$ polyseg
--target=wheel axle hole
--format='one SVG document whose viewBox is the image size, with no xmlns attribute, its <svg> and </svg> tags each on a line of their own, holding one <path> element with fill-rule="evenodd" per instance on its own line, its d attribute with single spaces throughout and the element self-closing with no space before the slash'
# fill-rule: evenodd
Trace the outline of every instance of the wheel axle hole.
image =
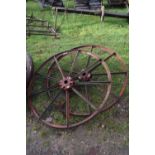
<svg viewBox="0 0 155 155">
<path fill-rule="evenodd" d="M 87 74 L 85 73 L 81 74 L 84 76 Z"/>
<path fill-rule="evenodd" d="M 66 80 L 63 82 L 66 84 L 69 82 Z"/>
</svg>

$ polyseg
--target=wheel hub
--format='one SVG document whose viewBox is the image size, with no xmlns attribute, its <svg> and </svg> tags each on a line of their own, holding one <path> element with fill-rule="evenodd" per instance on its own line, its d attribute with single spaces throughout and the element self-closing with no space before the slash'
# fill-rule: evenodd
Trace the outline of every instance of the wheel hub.
<svg viewBox="0 0 155 155">
<path fill-rule="evenodd" d="M 69 76 L 67 77 L 66 77 L 59 81 L 59 85 L 61 89 L 67 90 L 71 88 L 74 84 L 74 83 L 73 79 Z"/>
<path fill-rule="evenodd" d="M 90 80 L 92 76 L 91 73 L 87 72 L 82 72 L 80 76 L 79 77 L 78 76 L 79 80 L 85 81 L 89 81 Z"/>
</svg>

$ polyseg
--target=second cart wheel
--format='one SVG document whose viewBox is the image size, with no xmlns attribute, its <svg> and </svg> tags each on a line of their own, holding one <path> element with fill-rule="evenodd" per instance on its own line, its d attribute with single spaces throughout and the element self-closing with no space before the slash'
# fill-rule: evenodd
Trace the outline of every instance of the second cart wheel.
<svg viewBox="0 0 155 155">
<path fill-rule="evenodd" d="M 109 48 L 105 47 L 101 45 L 95 45 L 89 44 L 91 45 L 85 45 L 77 47 L 71 50 L 81 50 L 97 54 L 101 59 L 105 61 L 108 66 L 109 67 L 112 78 L 112 86 L 110 95 L 105 105 L 102 110 L 103 111 L 105 111 L 109 109 L 119 102 L 123 95 L 124 95 L 126 88 L 128 84 L 128 68 L 126 64 L 122 58 L 121 58 L 117 52 Z M 92 76 L 97 79 L 99 80 L 101 78 L 105 75 L 106 77 L 106 74 L 101 73 L 97 72 L 99 73 L 93 73 Z M 91 57 L 89 60 L 89 63 L 91 63 Z"/>
</svg>

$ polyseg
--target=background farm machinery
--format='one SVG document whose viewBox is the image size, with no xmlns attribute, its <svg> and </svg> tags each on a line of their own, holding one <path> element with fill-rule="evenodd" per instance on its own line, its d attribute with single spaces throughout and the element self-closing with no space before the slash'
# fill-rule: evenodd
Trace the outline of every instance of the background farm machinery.
<svg viewBox="0 0 155 155">
<path fill-rule="evenodd" d="M 57 20 L 58 12 L 64 12 L 64 14 L 69 13 L 81 14 L 86 15 L 90 15 L 97 16 L 101 17 L 101 20 L 102 22 L 105 16 L 110 17 L 123 18 L 128 20 L 129 22 L 129 13 L 122 13 L 116 12 L 106 11 L 104 5 L 102 5 L 102 1 L 100 0 L 75 0 L 74 3 L 74 7 L 65 7 L 62 0 L 40 0 L 41 5 L 43 8 L 50 5 L 53 12 L 55 12 L 55 15 L 53 13 L 52 16 L 57 16 L 55 18 L 55 20 L 52 26 L 49 24 L 47 20 L 44 20 L 37 17 L 33 16 L 33 11 L 31 15 L 27 15 L 26 20 L 26 32 L 27 36 L 34 35 L 40 35 L 53 36 L 56 38 L 60 38 L 58 37 L 57 28 Z M 119 6 L 121 5 L 126 6 L 128 7 L 129 5 L 128 0 L 108 0 L 108 4 L 111 6 Z"/>
<path fill-rule="evenodd" d="M 27 16 L 26 19 L 26 35 L 28 36 L 35 35 L 39 35 L 54 36 L 56 39 L 58 36 L 58 32 L 57 34 L 56 29 L 49 25 L 48 21 L 40 19 L 37 18 L 33 16 L 33 13 L 31 16 Z"/>
<path fill-rule="evenodd" d="M 122 13 L 107 11 L 105 6 L 101 0 L 75 0 L 74 3 L 74 7 L 67 7 L 64 5 L 62 0 L 41 0 L 41 6 L 44 7 L 49 5 L 53 7 L 55 7 L 56 10 L 60 12 L 76 13 L 79 14 L 85 14 L 99 16 L 104 16 L 113 17 L 129 19 L 129 13 L 127 12 L 126 14 Z M 124 6 L 128 8 L 129 5 L 128 0 L 108 0 L 108 6 Z"/>
<path fill-rule="evenodd" d="M 74 4 L 75 8 L 84 9 L 90 9 L 94 10 L 96 9 L 100 9 L 100 7 L 102 4 L 105 5 L 103 1 L 101 0 L 74 0 Z M 59 7 L 65 7 L 64 2 L 65 1 L 67 0 L 39 0 L 43 8 L 44 7 L 48 5 L 50 5 L 56 7 L 56 6 Z M 107 0 L 108 4 L 108 6 L 123 6 L 128 5 L 128 0 Z"/>
</svg>

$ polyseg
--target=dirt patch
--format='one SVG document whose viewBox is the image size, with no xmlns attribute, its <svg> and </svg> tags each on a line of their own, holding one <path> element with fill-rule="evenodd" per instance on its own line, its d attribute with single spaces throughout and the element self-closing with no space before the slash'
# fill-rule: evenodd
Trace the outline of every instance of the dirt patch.
<svg viewBox="0 0 155 155">
<path fill-rule="evenodd" d="M 85 125 L 78 127 L 72 130 L 62 130 L 52 129 L 45 126 L 38 122 L 27 112 L 27 155 L 129 155 L 128 146 L 128 98 L 126 98 L 121 101 L 121 103 L 116 106 L 109 111 L 98 116 L 93 120 L 89 122 Z"/>
</svg>

